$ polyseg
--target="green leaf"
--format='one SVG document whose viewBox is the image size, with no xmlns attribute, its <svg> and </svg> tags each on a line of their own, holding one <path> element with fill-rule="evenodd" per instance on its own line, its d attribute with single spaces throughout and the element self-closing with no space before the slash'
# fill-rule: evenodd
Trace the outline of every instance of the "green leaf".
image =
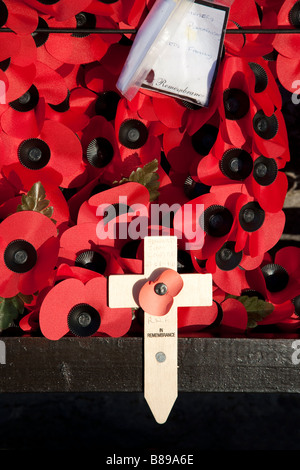
<svg viewBox="0 0 300 470">
<path fill-rule="evenodd" d="M 49 206 L 50 201 L 46 199 L 46 195 L 45 190 L 41 182 L 38 182 L 33 184 L 33 185 L 27 194 L 23 194 L 21 199 L 21 203 L 17 207 L 17 212 L 24 211 L 35 211 L 40 213 L 51 219 L 55 224 L 56 222 L 52 217 L 54 210 L 53 206 Z"/>
<path fill-rule="evenodd" d="M 22 300 L 17 296 L 10 298 L 4 298 L 0 297 L 0 331 L 4 330 L 10 327 L 14 320 L 20 315 L 24 312 L 24 304 Z"/>
<path fill-rule="evenodd" d="M 228 295 L 227 298 L 232 298 L 236 299 L 242 303 L 246 309 L 248 316 L 248 328 L 254 328 L 257 326 L 257 322 L 261 321 L 273 312 L 274 306 L 270 303 L 260 299 L 256 296 L 249 296 L 245 295 L 241 296 Z"/>
<path fill-rule="evenodd" d="M 157 159 L 152 160 L 154 161 L 148 163 L 143 167 L 139 167 L 134 171 L 130 174 L 128 178 L 126 177 L 122 178 L 119 182 L 115 180 L 114 184 L 123 184 L 127 182 L 135 182 L 139 183 L 143 185 L 148 189 L 150 197 L 150 201 L 153 201 L 158 198 L 159 194 L 159 176 L 157 173 L 158 167 L 158 163 Z"/>
</svg>

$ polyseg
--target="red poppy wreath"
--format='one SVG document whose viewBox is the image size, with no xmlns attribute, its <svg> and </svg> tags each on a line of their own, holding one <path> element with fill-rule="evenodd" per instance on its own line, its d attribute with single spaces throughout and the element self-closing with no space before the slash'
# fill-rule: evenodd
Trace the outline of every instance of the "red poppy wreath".
<svg viewBox="0 0 300 470">
<path fill-rule="evenodd" d="M 286 222 L 284 206 L 288 188 L 287 167 L 291 162 L 289 135 L 285 118 L 285 92 L 294 93 L 299 70 L 299 34 L 245 34 L 245 28 L 290 28 L 296 31 L 300 26 L 300 3 L 293 0 L 232 1 L 227 27 L 242 34 L 225 34 L 224 44 L 208 107 L 202 107 L 182 99 L 150 90 L 143 86 L 131 101 L 117 89 L 117 82 L 136 35 L 129 31 L 139 29 L 154 4 L 154 0 L 54 0 L 2 0 L 0 4 L 0 28 L 10 28 L 0 34 L 0 79 L 5 88 L 7 100 L 0 102 L 0 287 L 0 331 L 16 326 L 20 334 L 40 334 L 55 341 L 66 335 L 85 336 L 122 336 L 143 331 L 140 311 L 153 300 L 144 295 L 140 309 L 109 309 L 107 297 L 107 284 L 109 275 L 122 273 L 143 274 L 143 237 L 137 228 L 144 227 L 144 235 L 169 233 L 178 236 L 178 285 L 181 273 L 211 273 L 213 280 L 213 304 L 208 307 L 182 307 L 178 309 L 179 333 L 200 332 L 207 335 L 248 333 L 253 330 L 275 327 L 287 331 L 300 328 L 300 295 L 299 248 L 280 245 Z M 99 237 L 116 227 L 126 234 L 120 239 Z M 163 212 L 154 222 L 152 208 L 163 203 Z M 16 316 L 8 309 L 16 298 L 20 307 Z M 114 29 L 117 33 L 93 34 L 97 28 Z M 191 214 L 188 227 L 179 225 L 185 213 Z M 64 34 L 54 34 L 50 28 L 68 28 Z"/>
</svg>

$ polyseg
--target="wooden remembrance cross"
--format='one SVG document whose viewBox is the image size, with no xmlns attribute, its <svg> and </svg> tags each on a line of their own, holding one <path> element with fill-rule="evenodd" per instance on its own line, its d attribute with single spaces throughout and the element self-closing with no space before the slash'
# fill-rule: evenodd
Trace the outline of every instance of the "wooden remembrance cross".
<svg viewBox="0 0 300 470">
<path fill-rule="evenodd" d="M 178 366 L 177 362 L 178 350 L 178 336 L 177 307 L 206 306 L 212 305 L 212 274 L 204 274 L 192 273 L 181 275 L 183 286 L 179 294 L 174 297 L 174 301 L 170 310 L 161 316 L 156 316 L 144 311 L 144 396 L 157 423 L 161 424 L 165 423 L 178 395 Z M 177 236 L 149 236 L 144 238 L 144 275 L 127 274 L 123 275 L 109 275 L 109 283 L 108 300 L 110 308 L 138 308 L 138 294 L 145 282 L 156 280 L 159 274 L 168 269 L 177 271 Z"/>
</svg>

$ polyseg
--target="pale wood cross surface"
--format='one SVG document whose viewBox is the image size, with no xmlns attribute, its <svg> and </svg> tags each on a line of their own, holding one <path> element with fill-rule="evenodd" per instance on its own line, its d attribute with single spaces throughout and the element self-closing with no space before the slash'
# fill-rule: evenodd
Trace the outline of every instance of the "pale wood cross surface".
<svg viewBox="0 0 300 470">
<path fill-rule="evenodd" d="M 204 274 L 192 273 L 190 274 L 180 274 L 183 281 L 183 288 L 174 298 L 174 302 L 167 314 L 160 316 L 155 316 L 148 312 L 144 312 L 144 396 L 157 422 L 163 424 L 167 419 L 178 395 L 178 330 L 177 311 L 178 307 L 208 306 L 212 304 L 212 274 Z M 170 269 L 177 271 L 177 236 L 150 236 L 144 238 L 144 275 L 129 274 L 109 275 L 108 303 L 110 308 L 139 308 L 138 297 L 140 290 L 145 283 L 150 280 L 154 281 L 163 270 Z"/>
</svg>

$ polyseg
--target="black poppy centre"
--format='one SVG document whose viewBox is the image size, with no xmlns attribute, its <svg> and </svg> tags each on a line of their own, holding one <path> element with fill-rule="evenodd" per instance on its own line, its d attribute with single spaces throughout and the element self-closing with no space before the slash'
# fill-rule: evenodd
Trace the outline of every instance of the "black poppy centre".
<svg viewBox="0 0 300 470">
<path fill-rule="evenodd" d="M 148 130 L 144 123 L 136 119 L 128 119 L 123 122 L 120 127 L 119 132 L 119 140 L 121 144 L 128 148 L 133 149 L 137 149 L 142 147 L 147 142 L 148 136 Z"/>
<path fill-rule="evenodd" d="M 235 88 L 230 88 L 225 90 L 223 95 L 223 99 L 226 119 L 231 120 L 239 120 L 243 118 L 248 112 L 250 108 L 250 101 L 248 95 L 243 91 L 239 89 Z"/>
<path fill-rule="evenodd" d="M 110 141 L 103 137 L 97 137 L 90 142 L 87 148 L 87 159 L 91 166 L 98 168 L 102 168 L 106 166 L 110 163 L 113 158 L 114 154 L 114 149 Z"/>
<path fill-rule="evenodd" d="M 48 163 L 50 161 L 51 153 L 49 146 L 43 140 L 39 139 L 29 139 L 22 142 L 19 147 L 18 152 L 18 157 L 21 164 L 25 167 L 32 170 L 38 170 L 44 168 Z"/>
<path fill-rule="evenodd" d="M 277 176 L 278 172 L 278 167 L 276 162 L 274 159 L 262 156 L 261 156 L 256 159 L 254 163 L 253 176 L 255 180 L 259 185 L 264 186 L 268 186 L 274 182 Z"/>
<path fill-rule="evenodd" d="M 76 21 L 76 32 L 73 33 L 72 36 L 78 38 L 83 38 L 88 36 L 91 34 L 88 32 L 80 32 L 80 30 L 89 29 L 95 29 L 96 25 L 96 16 L 93 14 L 86 12 L 81 12 L 75 15 Z"/>
<path fill-rule="evenodd" d="M 271 263 L 262 267 L 262 272 L 265 279 L 267 289 L 271 292 L 274 293 L 282 291 L 288 285 L 289 279 L 289 275 L 285 268 L 280 265 Z"/>
<path fill-rule="evenodd" d="M 265 218 L 265 212 L 256 201 L 248 203 L 242 207 L 239 213 L 239 221 L 242 228 L 247 232 L 252 232 L 256 231 L 261 228 L 264 222 Z"/>
<path fill-rule="evenodd" d="M 235 250 L 235 242 L 229 241 L 224 244 L 220 250 L 218 250 L 215 256 L 217 266 L 224 271 L 230 271 L 238 267 L 242 259 L 243 255 L 243 251 L 237 252 Z"/>
<path fill-rule="evenodd" d="M 224 175 L 233 180 L 242 181 L 246 179 L 251 173 L 253 168 L 253 161 L 251 155 L 243 149 L 234 148 L 226 151 L 223 155 L 219 165 L 221 170 Z"/>
<path fill-rule="evenodd" d="M 107 263 L 104 257 L 101 253 L 91 250 L 87 250 L 78 254 L 75 261 L 75 266 L 81 267 L 89 270 L 94 271 L 100 274 L 104 274 L 107 264 Z"/>
<path fill-rule="evenodd" d="M 292 25 L 297 28 L 300 28 L 300 2 L 298 1 L 297 1 L 292 8 L 289 13 L 289 20 L 291 24 Z"/>
<path fill-rule="evenodd" d="M 209 235 L 213 237 L 222 237 L 228 234 L 232 227 L 233 221 L 233 217 L 230 211 L 226 207 L 219 205 L 212 205 L 206 209 L 200 217 L 199 223 L 203 230 Z"/>
<path fill-rule="evenodd" d="M 15 240 L 10 242 L 4 252 L 4 261 L 8 269 L 16 273 L 25 273 L 31 270 L 35 265 L 37 261 L 37 252 L 32 244 L 25 240 Z"/>
<path fill-rule="evenodd" d="M 33 110 L 37 105 L 39 101 L 39 93 L 37 89 L 33 84 L 24 94 L 17 99 L 9 103 L 9 106 L 19 112 L 27 112 Z"/>
<path fill-rule="evenodd" d="M 70 331 L 75 335 L 81 337 L 85 337 L 90 336 L 96 333 L 100 326 L 101 322 L 101 318 L 99 312 L 95 308 L 88 304 L 78 304 L 71 309 L 68 315 L 67 320 L 68 326 Z"/>
<path fill-rule="evenodd" d="M 265 140 L 269 140 L 273 139 L 276 135 L 278 131 L 279 124 L 275 114 L 268 116 L 260 109 L 253 118 L 253 126 L 254 130 L 258 136 Z"/>
</svg>

